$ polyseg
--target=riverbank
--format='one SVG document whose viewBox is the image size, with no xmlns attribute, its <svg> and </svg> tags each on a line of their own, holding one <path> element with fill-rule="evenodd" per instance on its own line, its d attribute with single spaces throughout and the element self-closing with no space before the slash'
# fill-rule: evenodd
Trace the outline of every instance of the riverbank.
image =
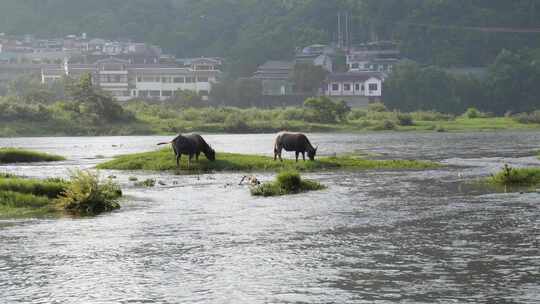
<svg viewBox="0 0 540 304">
<path fill-rule="evenodd" d="M 39 152 L 22 149 L 14 148 L 0 148 L 0 164 L 15 163 L 22 163 L 45 162 L 49 162 L 65 160 L 65 158 L 61 156 L 55 155 Z"/>
<path fill-rule="evenodd" d="M 193 159 L 188 169 L 187 158 L 185 155 L 181 159 L 180 170 L 185 173 L 193 173 L 219 171 L 277 171 L 285 169 L 292 169 L 300 171 L 351 170 L 390 169 L 428 169 L 442 166 L 433 162 L 410 160 L 371 160 L 360 158 L 353 156 L 319 157 L 314 161 L 300 161 L 296 162 L 293 160 L 275 161 L 270 157 L 254 155 L 218 152 L 216 155 L 216 161 L 210 162 L 202 155 L 198 162 Z M 170 148 L 167 148 L 156 151 L 119 156 L 112 160 L 98 165 L 97 169 L 122 170 L 174 171 L 177 169 L 174 155 Z"/>
<path fill-rule="evenodd" d="M 381 104 L 374 104 L 364 109 L 353 109 L 339 115 L 332 112 L 327 113 L 324 109 L 317 109 L 302 107 L 288 107 L 272 109 L 221 107 L 190 108 L 175 106 L 171 104 L 156 104 L 141 102 L 132 102 L 121 105 L 129 119 L 116 122 L 92 121 L 81 115 L 75 116 L 66 109 L 52 105 L 44 108 L 45 118 L 28 118 L 24 115 L 4 121 L 0 130 L 0 137 L 43 136 L 160 135 L 195 132 L 214 133 L 272 133 L 284 130 L 303 132 L 353 132 L 394 131 L 450 132 L 492 131 L 509 130 L 540 130 L 540 115 L 536 113 L 499 117 L 493 117 L 488 114 L 479 112 L 475 115 L 454 115 L 428 111 L 420 111 L 408 113 L 389 111 Z"/>
</svg>

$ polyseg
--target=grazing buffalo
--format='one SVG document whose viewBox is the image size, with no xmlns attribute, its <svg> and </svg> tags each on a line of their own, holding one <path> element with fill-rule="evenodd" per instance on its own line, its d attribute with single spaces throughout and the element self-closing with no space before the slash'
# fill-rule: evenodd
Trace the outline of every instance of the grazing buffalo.
<svg viewBox="0 0 540 304">
<path fill-rule="evenodd" d="M 215 161 L 215 150 L 212 149 L 200 135 L 196 134 L 188 135 L 184 136 L 180 134 L 175 138 L 169 142 L 158 143 L 158 145 L 171 144 L 176 157 L 177 167 L 179 167 L 180 158 L 183 153 L 189 156 L 188 163 L 189 168 L 191 161 L 194 155 L 197 161 L 201 152 L 205 154 L 206 158 L 211 161 Z"/>
<path fill-rule="evenodd" d="M 306 135 L 299 133 L 289 133 L 283 132 L 278 134 L 275 140 L 274 145 L 274 160 L 276 160 L 278 155 L 281 162 L 282 160 L 282 149 L 285 149 L 287 151 L 295 151 L 295 156 L 297 162 L 300 152 L 304 161 L 305 161 L 305 153 L 307 152 L 309 159 L 313 161 L 316 155 L 317 149 L 312 146 Z"/>
</svg>

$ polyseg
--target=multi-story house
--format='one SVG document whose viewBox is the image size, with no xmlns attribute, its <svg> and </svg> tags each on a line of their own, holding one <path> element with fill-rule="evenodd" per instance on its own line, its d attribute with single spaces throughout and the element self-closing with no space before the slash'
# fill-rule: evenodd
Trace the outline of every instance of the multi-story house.
<svg viewBox="0 0 540 304">
<path fill-rule="evenodd" d="M 382 41 L 380 42 L 375 42 L 363 44 L 349 49 L 346 56 L 346 62 L 348 70 L 352 72 L 359 71 L 375 71 L 388 73 L 392 72 L 394 65 L 398 63 L 401 59 L 401 56 L 396 44 L 392 42 L 386 42 Z"/>
<path fill-rule="evenodd" d="M 165 100 L 172 98 L 177 90 L 189 90 L 197 93 L 207 100 L 213 84 L 217 82 L 221 71 L 217 68 L 221 63 L 217 60 L 205 58 L 192 59 L 190 67 L 179 67 L 175 65 L 145 64 L 131 64 L 129 61 L 115 58 L 110 58 L 98 61 L 94 64 L 70 64 L 66 62 L 63 66 L 49 67 L 42 70 L 42 84 L 50 83 L 58 80 L 65 76 L 77 78 L 86 73 L 91 74 L 94 84 L 120 101 L 124 101 L 135 98 Z"/>
</svg>

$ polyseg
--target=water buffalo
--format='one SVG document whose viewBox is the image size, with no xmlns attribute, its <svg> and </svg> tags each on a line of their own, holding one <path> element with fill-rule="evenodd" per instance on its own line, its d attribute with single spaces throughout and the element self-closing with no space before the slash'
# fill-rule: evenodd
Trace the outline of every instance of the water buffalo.
<svg viewBox="0 0 540 304">
<path fill-rule="evenodd" d="M 201 136 L 197 134 L 193 134 L 184 136 L 180 134 L 170 142 L 166 142 L 158 143 L 158 145 L 171 144 L 176 157 L 177 167 L 179 167 L 180 158 L 183 153 L 189 156 L 188 163 L 189 168 L 191 161 L 194 155 L 197 161 L 201 152 L 205 154 L 206 158 L 211 161 L 215 161 L 215 150 L 211 148 Z"/>
<path fill-rule="evenodd" d="M 290 133 L 282 132 L 277 135 L 274 144 L 274 161 L 279 156 L 280 161 L 282 161 L 282 149 L 285 149 L 287 151 L 295 151 L 295 156 L 297 162 L 300 152 L 304 161 L 305 161 L 305 152 L 307 152 L 309 159 L 313 161 L 316 155 L 317 149 L 312 146 L 306 135 L 299 133 Z"/>
</svg>

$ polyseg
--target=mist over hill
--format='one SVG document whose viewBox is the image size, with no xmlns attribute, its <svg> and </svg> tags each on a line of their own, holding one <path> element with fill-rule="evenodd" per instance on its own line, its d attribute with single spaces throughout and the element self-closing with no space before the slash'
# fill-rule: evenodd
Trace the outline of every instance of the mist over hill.
<svg viewBox="0 0 540 304">
<path fill-rule="evenodd" d="M 373 40 L 395 40 L 400 42 L 400 48 L 404 56 L 422 63 L 443 66 L 483 66 L 493 62 L 502 49 L 517 50 L 540 47 L 540 34 L 526 30 L 540 28 L 540 2 L 533 0 L 341 0 L 334 1 L 320 0 L 107 0 L 2 0 L 0 4 L 0 31 L 9 34 L 32 34 L 43 37 L 51 37 L 85 32 L 94 37 L 131 39 L 160 45 L 168 52 L 180 57 L 201 56 L 220 56 L 228 58 L 235 75 L 248 75 L 264 60 L 289 58 L 293 56 L 295 48 L 313 43 L 330 43 L 337 40 L 337 12 L 351 12 L 351 42 L 358 43 Z"/>
</svg>

